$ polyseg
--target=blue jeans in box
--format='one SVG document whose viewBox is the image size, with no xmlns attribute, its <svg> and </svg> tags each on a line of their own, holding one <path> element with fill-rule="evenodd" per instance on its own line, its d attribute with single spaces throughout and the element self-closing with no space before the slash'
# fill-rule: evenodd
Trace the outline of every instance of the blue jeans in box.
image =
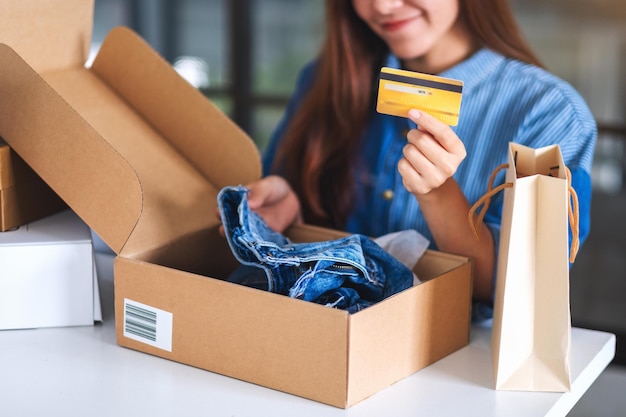
<svg viewBox="0 0 626 417">
<path fill-rule="evenodd" d="M 292 243 L 281 234 L 270 229 L 258 215 L 247 207 L 247 188 L 239 186 L 222 188 L 218 196 L 218 203 L 227 239 L 233 254 L 243 266 L 232 274 L 228 280 L 234 282 L 349 311 L 356 312 L 398 292 L 411 287 L 413 280 L 413 272 L 368 237 L 356 234 L 335 240 L 311 243 Z"/>
</svg>

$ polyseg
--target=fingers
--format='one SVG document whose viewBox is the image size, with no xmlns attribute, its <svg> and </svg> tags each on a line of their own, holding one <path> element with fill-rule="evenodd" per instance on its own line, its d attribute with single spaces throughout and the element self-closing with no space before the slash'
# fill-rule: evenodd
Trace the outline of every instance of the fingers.
<svg viewBox="0 0 626 417">
<path fill-rule="evenodd" d="M 248 207 L 262 217 L 268 226 L 276 231 L 281 232 L 300 218 L 300 205 L 297 197 L 286 180 L 278 176 L 268 176 L 247 185 L 248 193 Z M 225 236 L 224 228 L 221 224 L 218 232 L 223 236 Z M 218 208 L 215 213 L 221 223 L 221 216 Z"/>
<path fill-rule="evenodd" d="M 444 148 L 440 144 L 431 134 L 414 129 L 407 134 L 408 142 L 403 149 L 404 158 L 418 171 L 425 174 L 431 171 L 431 176 L 435 176 L 433 179 L 437 182 L 453 175 L 464 157 L 464 155 L 455 155 Z"/>
<path fill-rule="evenodd" d="M 259 207 L 263 206 L 268 197 L 268 195 L 271 191 L 271 187 L 269 187 L 266 183 L 265 179 L 261 179 L 245 186 L 248 190 L 248 205 L 251 209 L 255 209 Z"/>
<path fill-rule="evenodd" d="M 448 152 L 430 133 L 418 130 L 419 129 L 411 129 L 407 135 L 407 145 L 404 146 L 403 152 L 404 156 L 411 160 L 425 159 L 436 165 Z"/>
<path fill-rule="evenodd" d="M 403 184 L 404 186 L 410 193 L 418 195 L 427 194 L 433 187 L 429 182 L 406 158 L 402 158 L 398 163 L 398 170 L 402 178 Z"/>
<path fill-rule="evenodd" d="M 263 218 L 267 225 L 275 231 L 281 232 L 295 222 L 299 222 L 301 218 L 299 200 L 287 181 L 282 177 L 273 175 L 266 177 L 248 185 L 248 206 Z"/>
<path fill-rule="evenodd" d="M 246 186 L 249 190 L 248 197 L 248 204 L 251 209 L 257 209 L 264 206 L 270 206 L 283 199 L 292 191 L 286 180 L 279 176 L 271 175 L 249 184 Z"/>
<path fill-rule="evenodd" d="M 424 195 L 440 187 L 446 180 L 452 176 L 439 169 L 424 157 L 416 157 L 406 156 L 397 163 L 398 170 L 402 178 L 404 187 L 411 193 L 417 195 Z"/>
<path fill-rule="evenodd" d="M 223 225 L 221 222 L 221 215 L 219 207 L 216 207 L 215 213 L 217 218 L 220 223 L 218 229 L 220 236 L 225 237 L 225 230 Z"/>
<path fill-rule="evenodd" d="M 458 167 L 467 154 L 463 143 L 449 126 L 429 114 L 416 110 L 410 110 L 409 117 L 418 125 L 418 129 L 411 129 L 407 135 L 407 143 L 403 149 L 403 157 L 398 164 L 398 170 L 402 177 L 405 188 L 413 194 L 426 194 L 433 190 L 438 188 L 454 175 Z"/>
<path fill-rule="evenodd" d="M 444 149 L 451 153 L 465 156 L 465 148 L 453 130 L 447 125 L 428 113 L 420 111 L 416 109 L 411 109 L 408 113 L 410 119 L 417 124 L 419 130 L 430 133 Z"/>
</svg>

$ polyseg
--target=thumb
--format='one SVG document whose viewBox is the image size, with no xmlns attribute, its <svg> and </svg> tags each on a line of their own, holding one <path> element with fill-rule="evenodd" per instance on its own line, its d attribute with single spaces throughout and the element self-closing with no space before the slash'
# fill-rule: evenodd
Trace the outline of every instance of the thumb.
<svg viewBox="0 0 626 417">
<path fill-rule="evenodd" d="M 268 178 L 265 178 L 251 183 L 246 186 L 248 190 L 248 204 L 251 209 L 256 209 L 261 207 L 266 204 L 271 197 L 273 187 L 270 185 L 272 185 Z"/>
</svg>

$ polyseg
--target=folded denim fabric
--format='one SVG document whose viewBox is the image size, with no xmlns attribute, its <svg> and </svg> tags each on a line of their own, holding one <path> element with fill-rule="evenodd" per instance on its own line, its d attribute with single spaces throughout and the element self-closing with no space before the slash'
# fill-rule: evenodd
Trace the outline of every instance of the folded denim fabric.
<svg viewBox="0 0 626 417">
<path fill-rule="evenodd" d="M 241 186 L 223 188 L 218 195 L 218 204 L 228 243 L 235 258 L 244 266 L 233 273 L 227 280 L 331 307 L 344 309 L 352 313 L 358 311 L 412 286 L 413 272 L 383 249 L 370 238 L 359 234 L 352 234 L 340 239 L 309 243 L 292 243 L 285 236 L 270 229 L 259 215 L 249 209 L 247 201 L 247 189 Z"/>
</svg>

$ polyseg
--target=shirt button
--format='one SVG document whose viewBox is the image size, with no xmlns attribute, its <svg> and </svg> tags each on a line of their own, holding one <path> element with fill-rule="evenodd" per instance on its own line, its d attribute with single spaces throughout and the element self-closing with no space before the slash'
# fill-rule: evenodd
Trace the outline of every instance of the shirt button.
<svg viewBox="0 0 626 417">
<path fill-rule="evenodd" d="M 392 200 L 394 196 L 394 191 L 390 189 L 386 189 L 382 194 L 382 197 L 386 200 Z"/>
</svg>

